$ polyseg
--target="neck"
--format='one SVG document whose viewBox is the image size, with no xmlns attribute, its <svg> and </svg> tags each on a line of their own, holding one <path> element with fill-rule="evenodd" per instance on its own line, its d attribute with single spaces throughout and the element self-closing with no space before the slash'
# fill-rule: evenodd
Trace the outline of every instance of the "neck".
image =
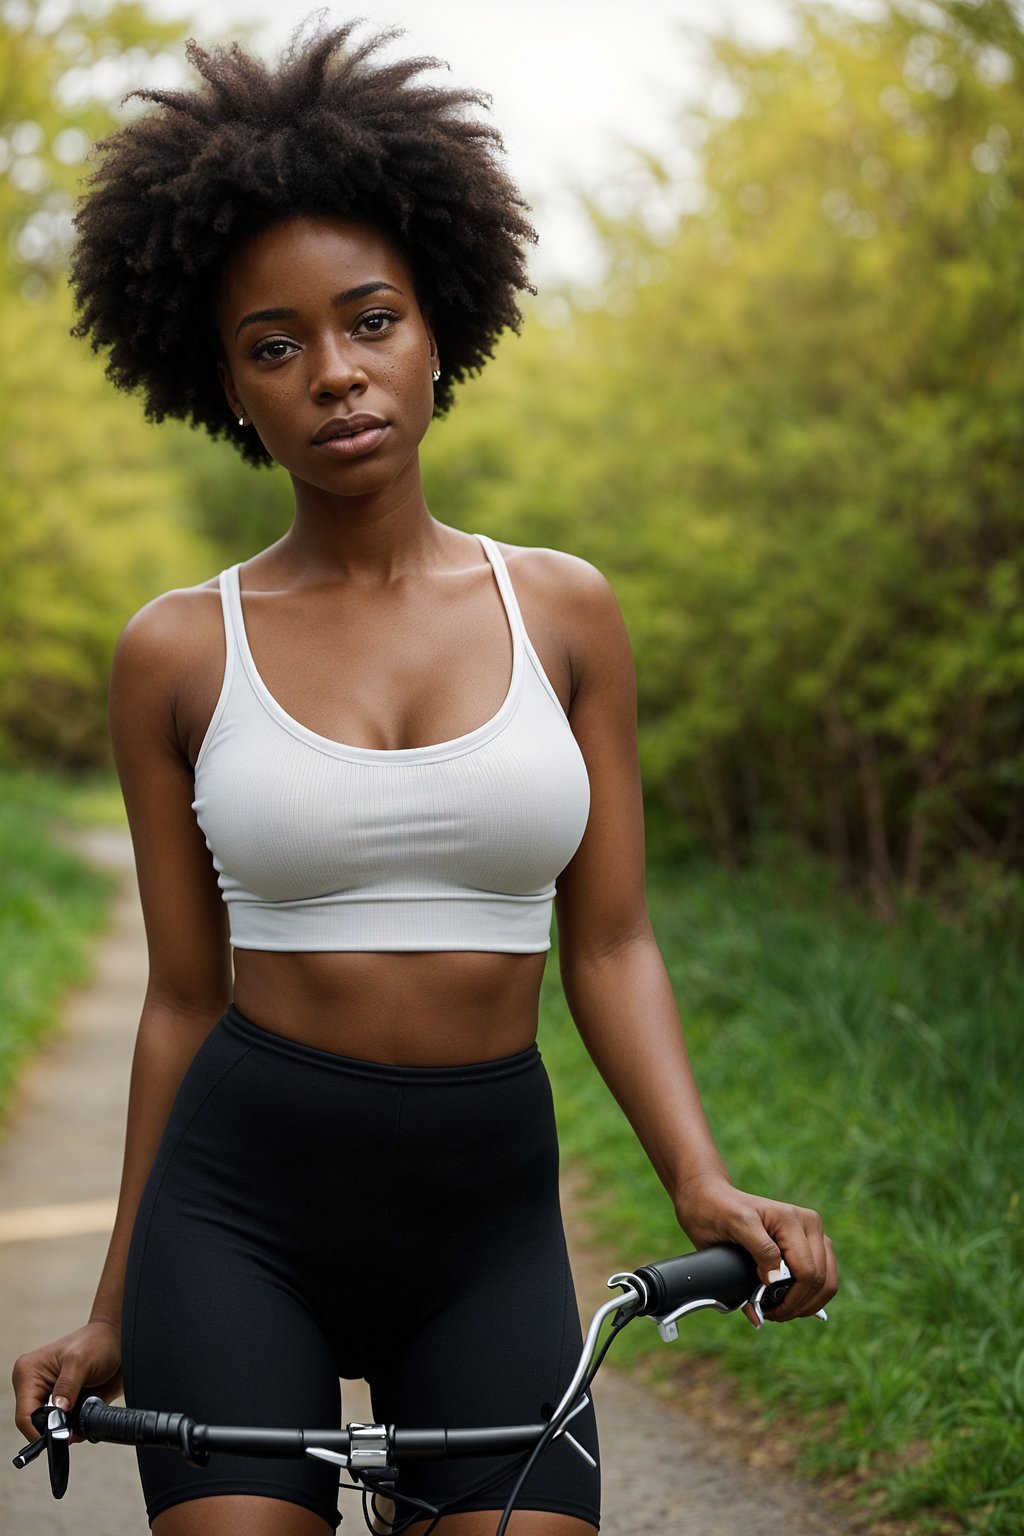
<svg viewBox="0 0 1024 1536">
<path fill-rule="evenodd" d="M 432 518 L 424 496 L 417 462 L 414 473 L 394 480 L 384 490 L 363 496 L 337 496 L 293 478 L 296 502 L 293 526 L 273 548 L 274 564 L 296 577 L 311 576 L 370 585 L 384 585 L 436 561 L 451 532 Z"/>
</svg>

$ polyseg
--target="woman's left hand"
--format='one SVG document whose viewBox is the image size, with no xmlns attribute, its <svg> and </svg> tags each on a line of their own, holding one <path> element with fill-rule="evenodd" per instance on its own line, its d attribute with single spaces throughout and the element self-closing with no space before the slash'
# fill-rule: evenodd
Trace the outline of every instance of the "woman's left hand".
<svg viewBox="0 0 1024 1536">
<path fill-rule="evenodd" d="M 675 1205 L 680 1225 L 697 1248 L 725 1241 L 741 1245 L 755 1259 L 761 1280 L 767 1284 L 781 1277 L 780 1265 L 783 1257 L 796 1281 L 783 1302 L 770 1316 L 771 1321 L 786 1321 L 815 1314 L 829 1302 L 839 1287 L 832 1242 L 824 1232 L 820 1215 L 812 1210 L 745 1193 L 717 1174 L 691 1178 L 676 1196 Z M 759 1325 L 751 1307 L 743 1308 L 755 1327 Z"/>
</svg>

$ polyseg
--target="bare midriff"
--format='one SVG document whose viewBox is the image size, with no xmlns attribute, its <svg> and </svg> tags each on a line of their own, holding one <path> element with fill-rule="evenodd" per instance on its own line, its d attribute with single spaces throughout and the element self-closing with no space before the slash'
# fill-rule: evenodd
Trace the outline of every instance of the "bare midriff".
<svg viewBox="0 0 1024 1536">
<path fill-rule="evenodd" d="M 508 954 L 484 952 L 377 953 L 323 952 L 283 953 L 235 949 L 234 1003 L 238 1010 L 259 1027 L 315 1048 L 348 1057 L 395 1065 L 459 1065 L 503 1058 L 526 1050 L 536 1037 L 539 990 L 546 954 Z"/>
</svg>

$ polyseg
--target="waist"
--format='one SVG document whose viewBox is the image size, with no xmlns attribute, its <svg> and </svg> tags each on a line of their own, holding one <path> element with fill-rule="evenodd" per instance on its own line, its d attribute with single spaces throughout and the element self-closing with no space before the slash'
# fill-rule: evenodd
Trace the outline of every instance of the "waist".
<svg viewBox="0 0 1024 1536">
<path fill-rule="evenodd" d="M 412 1085 L 433 1083 L 450 1084 L 490 1081 L 536 1071 L 541 1059 L 536 1041 L 514 1054 L 465 1063 L 399 1064 L 325 1051 L 259 1026 L 232 1004 L 216 1027 L 255 1049 L 350 1077 L 373 1081 Z"/>
<path fill-rule="evenodd" d="M 527 1048 L 536 1037 L 538 1000 L 545 956 L 474 952 L 384 953 L 271 952 L 236 949 L 234 1001 L 238 1010 L 256 1025 L 316 1049 L 366 1060 L 401 1065 L 461 1064 L 512 1056 Z"/>
</svg>

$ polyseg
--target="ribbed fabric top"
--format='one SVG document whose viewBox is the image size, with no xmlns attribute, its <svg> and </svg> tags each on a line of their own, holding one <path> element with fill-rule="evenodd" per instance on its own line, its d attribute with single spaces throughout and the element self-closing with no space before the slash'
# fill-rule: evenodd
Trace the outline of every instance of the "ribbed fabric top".
<svg viewBox="0 0 1024 1536">
<path fill-rule="evenodd" d="M 260 679 L 246 638 L 237 564 L 220 575 L 226 641 L 223 687 L 196 763 L 194 810 L 213 857 L 229 916 L 232 945 L 240 948 L 279 951 L 435 951 L 537 952 L 549 949 L 554 880 L 576 851 L 588 820 L 589 786 L 585 764 L 561 706 L 529 639 L 502 555 L 491 539 L 477 534 L 491 566 L 510 626 L 514 659 L 508 692 L 495 716 L 454 740 L 393 751 L 351 746 L 321 736 L 287 715 Z"/>
</svg>

